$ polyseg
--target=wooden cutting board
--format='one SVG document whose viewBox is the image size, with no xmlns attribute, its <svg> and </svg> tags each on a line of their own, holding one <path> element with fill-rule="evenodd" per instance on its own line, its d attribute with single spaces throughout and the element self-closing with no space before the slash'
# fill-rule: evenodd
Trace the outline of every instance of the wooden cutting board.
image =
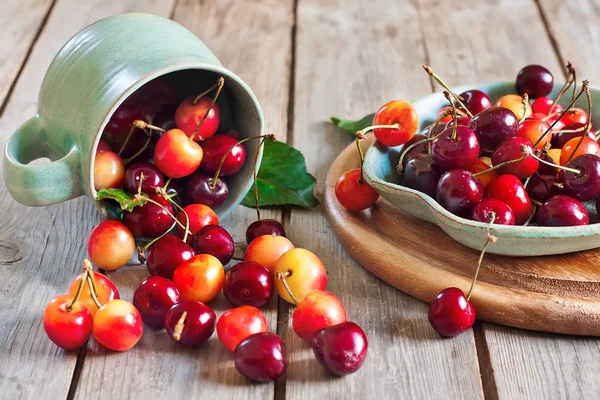
<svg viewBox="0 0 600 400">
<path fill-rule="evenodd" d="M 381 197 L 372 209 L 359 212 L 346 211 L 337 201 L 334 191 L 336 181 L 342 173 L 360 165 L 356 144 L 350 144 L 335 160 L 327 175 L 324 206 L 331 227 L 346 250 L 356 261 L 376 276 L 411 296 L 430 302 L 438 292 L 447 287 L 459 287 L 466 293 L 469 288 L 479 253 L 456 242 L 436 226 L 403 213 Z M 525 329 L 579 335 L 600 336 L 600 249 L 583 252 L 541 257 L 511 257 L 486 254 L 471 300 L 479 319 Z M 367 148 L 372 139 L 362 141 L 363 149 Z"/>
</svg>

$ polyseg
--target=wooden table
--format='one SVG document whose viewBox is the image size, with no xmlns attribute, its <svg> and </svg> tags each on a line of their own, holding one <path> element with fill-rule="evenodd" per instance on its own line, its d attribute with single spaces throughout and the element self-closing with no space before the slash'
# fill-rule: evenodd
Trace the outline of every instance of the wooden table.
<svg viewBox="0 0 600 400">
<path fill-rule="evenodd" d="M 292 307 L 274 299 L 266 311 L 271 330 L 279 333 L 287 344 L 288 374 L 273 384 L 250 384 L 235 371 L 230 353 L 214 337 L 200 349 L 185 349 L 176 345 L 163 332 L 147 328 L 140 343 L 130 352 L 115 354 L 102 349 L 93 341 L 78 354 L 61 351 L 46 338 L 40 321 L 44 307 L 50 298 L 65 292 L 85 256 L 87 235 L 100 218 L 89 200 L 83 198 L 46 208 L 27 208 L 14 202 L 0 181 L 0 399 L 127 399 L 131 398 L 280 399 L 404 399 L 489 398 L 516 399 L 600 398 L 600 340 L 535 333 L 484 323 L 455 339 L 439 339 L 426 320 L 427 306 L 380 281 L 361 268 L 345 253 L 329 228 L 321 209 L 305 210 L 286 208 L 265 213 L 281 220 L 295 245 L 313 250 L 325 262 L 329 273 L 329 288 L 346 304 L 350 318 L 364 327 L 370 340 L 369 356 L 363 368 L 355 375 L 339 378 L 329 377 L 313 358 L 310 348 L 294 335 L 290 323 Z M 561 80 L 561 67 L 570 59 L 577 64 L 580 77 L 596 83 L 600 49 L 600 0 L 562 0 L 361 0 L 1 0 L 0 5 L 0 143 L 3 147 L 10 134 L 36 111 L 36 99 L 45 70 L 62 44 L 81 28 L 101 18 L 124 12 L 147 12 L 170 17 L 200 36 L 227 67 L 241 76 L 254 89 L 265 112 L 267 129 L 305 153 L 309 170 L 318 178 L 317 196 L 321 198 L 325 175 L 334 157 L 352 139 L 326 122 L 331 115 L 360 117 L 393 98 L 414 99 L 435 89 L 420 65 L 428 62 L 450 85 L 514 78 L 519 69 L 530 62 L 545 65 Z M 131 299 L 133 288 L 146 274 L 145 267 L 131 266 L 111 275 L 125 299 Z M 240 207 L 225 223 L 240 244 L 246 227 L 254 218 L 254 211 Z M 226 308 L 222 296 L 213 304 L 219 313 Z"/>
</svg>

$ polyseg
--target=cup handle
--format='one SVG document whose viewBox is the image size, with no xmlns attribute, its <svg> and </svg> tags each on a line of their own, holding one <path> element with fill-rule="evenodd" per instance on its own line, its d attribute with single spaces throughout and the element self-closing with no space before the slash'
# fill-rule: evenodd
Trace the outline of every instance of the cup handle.
<svg viewBox="0 0 600 400">
<path fill-rule="evenodd" d="M 45 136 L 40 117 L 36 116 L 27 121 L 17 129 L 6 145 L 4 153 L 3 172 L 6 185 L 13 198 L 20 203 L 29 206 L 43 206 L 66 201 L 77 197 L 83 194 L 80 176 L 78 148 L 74 145 L 65 156 L 59 159 L 53 160 L 56 156 L 51 150 L 44 140 Z M 52 161 L 44 164 L 28 165 L 29 162 L 41 157 L 49 157 Z"/>
</svg>

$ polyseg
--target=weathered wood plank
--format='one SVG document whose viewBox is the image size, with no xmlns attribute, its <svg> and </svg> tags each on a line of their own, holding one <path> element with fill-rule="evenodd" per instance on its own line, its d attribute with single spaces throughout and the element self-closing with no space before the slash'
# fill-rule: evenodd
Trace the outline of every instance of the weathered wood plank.
<svg viewBox="0 0 600 400">
<path fill-rule="evenodd" d="M 273 384 L 252 385 L 234 369 L 232 354 L 219 342 L 216 334 L 200 349 L 186 349 L 177 345 L 162 331 L 145 327 L 145 332 L 140 343 L 129 352 L 115 355 L 92 344 L 85 360 L 75 398 L 82 398 L 152 398 L 156 397 L 185 398 L 205 397 L 235 399 L 260 399 L 273 397 Z M 179 0 L 173 18 L 199 36 L 216 55 L 226 67 L 239 74 L 255 92 L 264 110 L 266 131 L 277 133 L 279 139 L 284 141 L 287 123 L 288 90 L 290 75 L 291 43 L 291 21 L 292 1 L 257 1 L 250 4 L 233 1 L 207 2 Z M 242 248 L 245 243 L 245 228 L 257 218 L 254 209 L 239 207 L 223 224 Z M 122 298 L 131 299 L 133 290 L 142 278 L 148 275 L 144 266 L 115 272 L 111 277 L 122 291 Z M 277 297 L 264 309 L 271 332 L 276 330 Z M 230 305 L 221 294 L 211 305 L 219 317 Z M 262 218 L 281 218 L 281 210 L 264 210 Z"/>
<path fill-rule="evenodd" d="M 27 208 L 16 203 L 9 195 L 2 179 L 0 187 L 0 318 L 3 322 L 0 327 L 0 350 L 2 357 L 0 368 L 1 397 L 25 399 L 54 398 L 66 398 L 76 360 L 76 354 L 62 351 L 49 341 L 43 331 L 41 320 L 46 303 L 56 295 L 66 292 L 71 280 L 81 268 L 80 263 L 85 253 L 86 238 L 93 225 L 99 219 L 89 200 L 81 199 L 54 206 L 43 208 Z M 168 12 L 168 4 L 163 1 L 148 1 L 136 6 L 138 2 L 117 0 L 89 2 L 74 0 L 60 0 L 55 6 L 39 39 L 36 43 L 18 81 L 0 122 L 0 147 L 3 147 L 11 133 L 25 120 L 35 114 L 37 95 L 46 69 L 64 42 L 85 25 L 105 16 L 131 10 L 144 10 L 164 14 Z M 19 8 L 26 9 L 21 1 Z"/>
<path fill-rule="evenodd" d="M 328 289 L 340 297 L 347 307 L 349 318 L 362 326 L 369 338 L 369 355 L 360 372 L 341 379 L 332 379 L 316 361 L 309 346 L 296 337 L 291 327 L 291 307 L 284 306 L 280 317 L 283 338 L 286 343 L 289 362 L 284 394 L 290 399 L 329 398 L 479 398 L 483 396 L 472 332 L 451 340 L 440 340 L 427 322 L 427 306 L 380 281 L 357 264 L 345 253 L 330 229 L 320 207 L 311 211 L 293 209 L 288 230 L 296 246 L 310 249 L 322 259 L 328 269 Z M 394 98 L 412 99 L 430 92 L 430 86 L 420 67 L 425 57 L 417 10 L 413 2 L 407 1 L 335 1 L 301 0 L 298 5 L 293 144 L 306 155 L 308 167 L 318 180 L 317 192 L 322 193 L 325 177 L 333 159 L 353 139 L 326 122 L 331 115 L 360 117 Z"/>
</svg>

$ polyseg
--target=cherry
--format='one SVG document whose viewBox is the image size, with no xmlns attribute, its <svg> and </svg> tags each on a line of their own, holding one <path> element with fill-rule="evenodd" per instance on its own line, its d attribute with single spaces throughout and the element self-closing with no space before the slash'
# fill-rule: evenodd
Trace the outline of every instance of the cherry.
<svg viewBox="0 0 600 400">
<path fill-rule="evenodd" d="M 560 194 L 562 185 L 559 182 L 556 175 L 545 176 L 536 174 L 537 175 L 533 175 L 529 181 L 527 188 L 527 192 L 530 198 L 534 200 L 542 203 L 554 196 Z"/>
<path fill-rule="evenodd" d="M 457 126 L 455 130 L 454 126 L 446 128 L 441 134 L 432 141 L 431 148 L 431 155 L 435 164 L 443 171 L 458 168 L 469 168 L 475 163 L 480 151 L 480 144 L 474 132 L 471 128 L 464 126 Z"/>
<path fill-rule="evenodd" d="M 196 253 L 193 248 L 174 235 L 165 235 L 154 243 L 150 248 L 147 258 L 146 263 L 148 270 L 151 275 L 157 275 L 172 280 L 175 269 L 181 264 L 191 259 Z"/>
<path fill-rule="evenodd" d="M 137 104 L 149 107 L 159 107 L 163 108 L 165 105 L 169 105 L 178 101 L 178 91 L 171 83 L 162 78 L 158 78 L 149 82 L 136 91 L 132 96 L 132 100 Z"/>
<path fill-rule="evenodd" d="M 88 283 L 82 287 L 79 299 L 86 307 L 90 312 L 92 317 L 94 317 L 99 308 L 98 305 L 102 306 L 115 299 L 119 299 L 120 298 L 117 286 L 104 275 L 98 272 L 94 272 L 86 279 Z M 73 280 L 69 289 L 69 295 L 74 297 L 79 289 L 83 275 L 82 273 Z M 95 291 L 94 291 L 97 303 L 92 296 L 90 289 L 90 280 L 92 280 Z"/>
<path fill-rule="evenodd" d="M 341 376 L 353 373 L 360 369 L 366 358 L 368 347 L 368 343 L 367 338 L 363 330 L 355 322 L 345 322 L 340 324 L 322 329 L 316 333 L 312 339 L 312 346 L 315 356 L 321 365 L 334 374 Z"/>
<path fill-rule="evenodd" d="M 559 120 L 560 116 L 560 114 L 551 114 L 551 116 L 547 116 L 545 120 L 549 125 L 553 126 L 553 130 L 556 132 L 561 130 L 565 128 L 564 118 L 563 118 Z"/>
<path fill-rule="evenodd" d="M 174 115 L 176 107 L 167 106 L 165 110 L 161 110 L 155 113 L 154 117 L 152 119 L 152 125 L 156 126 L 160 128 L 165 131 L 177 128 L 176 123 L 175 125 Z M 153 134 L 159 137 L 162 136 L 162 132 L 159 130 L 152 130 Z"/>
<path fill-rule="evenodd" d="M 159 327 L 164 327 L 166 314 L 173 305 L 180 301 L 181 297 L 173 282 L 161 276 L 152 276 L 145 279 L 139 284 L 135 290 L 133 298 L 133 303 L 140 313 L 143 322 L 149 325 Z"/>
<path fill-rule="evenodd" d="M 203 158 L 203 152 L 202 148 L 197 142 L 190 140 L 182 130 L 178 129 L 171 129 L 163 134 L 157 143 L 154 152 L 154 161 L 157 167 L 167 176 L 173 178 L 181 178 L 189 175 L 195 171 L 201 163 Z"/>
<path fill-rule="evenodd" d="M 235 246 L 233 239 L 229 233 L 222 227 L 218 225 L 206 225 L 195 234 L 193 241 L 193 247 L 198 254 L 209 254 L 214 256 L 225 266 L 233 257 Z"/>
<path fill-rule="evenodd" d="M 123 181 L 125 170 L 124 164 L 121 158 L 114 152 L 107 151 L 105 152 L 97 153 L 95 157 L 94 166 L 94 187 L 96 191 L 109 188 L 119 188 Z"/>
<path fill-rule="evenodd" d="M 104 140 L 100 139 L 97 146 L 96 151 L 96 153 L 109 152 L 113 151 L 112 150 L 110 146 Z"/>
<path fill-rule="evenodd" d="M 152 202 L 148 202 L 140 206 L 135 207 L 132 211 L 124 211 L 123 216 L 123 221 L 135 238 L 146 238 L 150 239 L 159 237 L 173 227 L 173 209 L 171 205 L 165 197 L 155 194 L 149 194 L 149 199 L 161 205 L 160 206 Z"/>
<path fill-rule="evenodd" d="M 521 225 L 528 221 L 533 212 L 533 206 L 522 183 L 516 176 L 508 174 L 500 175 L 489 183 L 485 190 L 485 197 L 492 197 L 502 201 L 508 205 L 512 210 L 514 214 L 516 224 Z"/>
<path fill-rule="evenodd" d="M 273 274 L 265 267 L 255 262 L 242 262 L 233 266 L 225 275 L 223 286 L 223 292 L 228 301 L 234 306 L 249 305 L 260 308 L 268 303 L 273 296 L 274 290 Z"/>
<path fill-rule="evenodd" d="M 459 169 L 453 169 L 443 174 L 438 183 L 437 192 L 437 201 L 443 207 L 454 214 L 463 217 L 467 217 L 471 215 L 473 207 L 480 202 L 483 196 L 483 186 L 480 180 L 467 170 Z"/>
<path fill-rule="evenodd" d="M 423 142 L 410 149 L 404 156 L 402 160 L 402 165 L 404 168 L 409 161 L 418 154 L 425 153 L 429 153 L 429 142 Z M 404 145 L 404 150 L 415 143 L 420 142 L 428 137 L 424 134 L 417 134 Z M 438 127 L 439 127 L 444 124 L 439 124 Z"/>
<path fill-rule="evenodd" d="M 255 221 L 249 225 L 246 231 L 246 239 L 248 245 L 256 238 L 263 235 L 286 236 L 284 228 L 280 222 L 274 219 L 260 219 Z"/>
<path fill-rule="evenodd" d="M 577 226 L 589 224 L 589 217 L 586 209 L 581 202 L 571 197 L 563 195 L 558 195 L 551 198 L 542 204 L 539 209 L 536 216 L 536 223 L 540 226 Z"/>
<path fill-rule="evenodd" d="M 589 154 L 596 155 L 600 154 L 600 146 L 596 140 L 589 137 L 590 136 L 585 136 L 582 141 L 580 136 L 572 139 L 566 142 L 561 151 L 560 160 L 560 165 L 566 165 L 569 159 L 573 160 L 579 157 L 579 156 Z M 582 144 L 579 144 L 580 140 Z"/>
<path fill-rule="evenodd" d="M 550 125 L 542 120 L 527 119 L 519 123 L 517 132 L 517 136 L 526 139 L 533 145 L 537 143 L 536 150 L 540 150 L 544 148 L 550 141 L 552 137 L 552 132 L 550 132 L 544 136 L 545 132 L 550 129 Z M 538 141 L 541 137 L 542 139 Z"/>
<path fill-rule="evenodd" d="M 563 169 L 559 172 L 559 179 L 564 186 L 564 194 L 572 197 L 580 201 L 585 201 L 593 199 L 600 196 L 600 158 L 595 154 L 584 154 L 571 161 L 566 167 L 572 168 L 579 171 L 579 173 Z"/>
<path fill-rule="evenodd" d="M 165 182 L 161 172 L 154 165 L 147 162 L 136 162 L 128 167 L 125 173 L 123 184 L 123 189 L 132 194 L 137 193 L 140 186 L 140 181 L 143 174 L 143 180 L 141 184 L 141 192 L 148 194 L 156 193 L 156 187 L 163 187 Z"/>
<path fill-rule="evenodd" d="M 225 311 L 218 320 L 216 327 L 218 336 L 221 343 L 231 351 L 234 352 L 237 346 L 246 338 L 256 333 L 267 332 L 268 328 L 266 317 L 260 310 L 255 307 L 243 305 L 242 306 Z"/>
<path fill-rule="evenodd" d="M 259 382 L 268 382 L 277 379 L 285 373 L 286 369 L 285 351 L 283 342 L 280 337 L 275 334 L 268 332 L 262 332 L 250 336 L 243 340 L 236 348 L 234 354 L 234 360 L 236 369 L 247 378 Z"/>
<path fill-rule="evenodd" d="M 447 123 L 451 121 L 452 121 L 453 117 L 452 115 L 447 115 L 441 118 L 442 114 L 446 113 L 453 108 L 449 106 L 445 106 L 440 109 L 438 113 L 437 118 L 440 118 L 440 122 L 443 123 Z M 463 110 L 457 109 L 457 116 L 460 117 L 465 117 L 466 115 Z"/>
<path fill-rule="evenodd" d="M 564 109 L 559 103 L 555 104 L 551 111 L 552 104 L 554 104 L 554 100 L 550 98 L 546 97 L 537 97 L 532 104 L 532 110 L 534 114 L 538 113 L 542 114 L 546 116 L 553 113 L 561 113 Z"/>
<path fill-rule="evenodd" d="M 314 290 L 325 290 L 327 283 L 327 273 L 325 267 L 319 258 L 314 254 L 306 249 L 298 248 L 293 248 L 282 255 L 276 263 L 274 269 L 275 283 L 275 287 L 280 297 L 284 300 L 292 304 L 297 304 L 302 301 L 307 294 Z M 293 293 L 293 298 L 289 292 Z"/>
<path fill-rule="evenodd" d="M 393 100 L 382 106 L 376 113 L 374 117 L 373 124 L 375 126 L 381 125 L 386 126 L 397 125 L 397 128 L 383 127 L 373 129 L 376 139 L 384 145 L 389 147 L 401 145 L 409 141 L 415 134 L 418 127 L 418 114 L 411 104 L 402 100 Z"/>
<path fill-rule="evenodd" d="M 490 223 L 494 217 L 494 224 L 511 225 L 515 225 L 515 218 L 512 209 L 504 202 L 494 198 L 489 197 L 481 200 L 473 209 L 471 217 L 474 221 Z"/>
<path fill-rule="evenodd" d="M 431 156 L 427 154 L 416 154 L 405 166 L 403 173 L 403 185 L 426 194 L 435 199 L 437 195 L 437 188 L 438 182 L 443 172 L 434 162 Z"/>
<path fill-rule="evenodd" d="M 221 166 L 219 176 L 230 176 L 238 172 L 244 165 L 246 158 L 246 151 L 243 145 L 239 143 L 236 137 L 228 135 L 215 135 L 205 140 L 202 144 L 204 155 L 200 169 L 209 174 L 214 175 Z M 221 162 L 224 156 L 225 158 L 222 165 Z"/>
<path fill-rule="evenodd" d="M 200 254 L 193 257 L 176 268 L 173 275 L 173 281 L 180 293 L 183 299 L 190 300 L 196 300 L 205 303 L 214 299 L 221 291 L 224 279 L 224 271 L 223 266 L 219 260 L 213 256 L 208 254 Z"/>
<path fill-rule="evenodd" d="M 95 227 L 90 234 L 88 241 L 88 253 L 92 262 L 102 269 L 113 271 L 125 265 L 131 258 L 135 252 L 136 247 L 134 238 L 131 232 L 124 224 L 119 221 L 111 220 L 105 220 Z"/>
<path fill-rule="evenodd" d="M 490 158 L 486 157 L 480 157 L 473 165 L 470 169 L 468 170 L 474 174 L 481 172 L 486 171 L 490 169 L 492 163 Z M 482 184 L 484 188 L 498 175 L 496 171 L 493 170 L 477 176 Z"/>
<path fill-rule="evenodd" d="M 293 243 L 288 239 L 282 236 L 263 235 L 254 239 L 249 245 L 246 250 L 244 260 L 256 262 L 270 270 L 273 271 L 277 262 L 282 255 L 294 247 Z"/>
<path fill-rule="evenodd" d="M 571 109 L 561 118 L 561 122 L 566 126 L 576 123 L 585 124 L 588 122 L 588 116 L 587 112 L 580 108 L 575 108 Z"/>
<path fill-rule="evenodd" d="M 339 177 L 336 183 L 335 190 L 336 197 L 342 206 L 347 209 L 353 211 L 358 211 L 366 209 L 374 205 L 379 197 L 379 193 L 374 190 L 371 186 L 362 179 L 361 174 L 361 169 L 359 168 L 347 171 Z"/>
<path fill-rule="evenodd" d="M 582 135 L 586 125 L 585 123 L 575 123 L 564 127 L 563 130 L 567 132 L 557 132 L 552 139 L 552 147 L 562 149 L 568 141 L 574 138 L 580 138 Z M 590 139 L 595 140 L 595 136 L 593 131 L 589 130 L 587 134 L 590 138 Z"/>
<path fill-rule="evenodd" d="M 554 80 L 552 74 L 545 68 L 539 65 L 529 65 L 522 68 L 518 73 L 515 86 L 517 91 L 520 95 L 528 94 L 531 99 L 539 98 L 547 95 L 552 91 Z"/>
<path fill-rule="evenodd" d="M 470 121 L 469 126 L 475 133 L 479 141 L 482 151 L 491 154 L 500 143 L 504 142 L 508 138 L 517 136 L 517 131 L 519 122 L 515 114 L 510 110 L 503 107 L 491 107 L 475 115 Z"/>
<path fill-rule="evenodd" d="M 472 327 L 476 317 L 475 310 L 466 298 L 462 290 L 458 288 L 452 287 L 445 289 L 438 293 L 429 306 L 428 313 L 428 318 L 431 325 L 441 336 L 452 337 L 459 335 Z"/>
<path fill-rule="evenodd" d="M 60 347 L 66 350 L 75 350 L 86 344 L 92 332 L 93 319 L 91 314 L 84 304 L 75 297 L 70 295 L 62 295 L 54 298 L 47 305 L 43 315 L 43 325 L 46 333 L 50 340 Z"/>
<path fill-rule="evenodd" d="M 471 114 L 476 115 L 492 106 L 490 98 L 483 92 L 479 90 L 474 89 L 472 90 L 468 90 L 458 95 L 462 99 L 463 103 L 471 113 Z"/>
<path fill-rule="evenodd" d="M 205 140 L 214 135 L 218 128 L 220 121 L 220 110 L 218 105 L 213 103 L 213 98 L 206 96 L 199 98 L 189 97 L 178 107 L 175 113 L 175 122 L 178 128 L 188 136 L 191 137 L 204 117 L 207 111 L 211 108 L 202 125 L 197 131 L 194 139 L 200 141 Z"/>
<path fill-rule="evenodd" d="M 216 316 L 213 310 L 207 305 L 201 302 L 194 300 L 184 300 L 173 305 L 166 314 L 165 321 L 165 327 L 167 332 L 172 339 L 181 344 L 188 347 L 193 347 L 200 346 L 210 338 L 215 330 Z"/>
<path fill-rule="evenodd" d="M 518 95 L 512 94 L 501 96 L 495 104 L 495 106 L 500 107 L 506 108 L 510 110 L 514 113 L 518 120 L 524 119 L 528 117 L 532 114 L 532 109 L 529 103 L 526 104 L 525 110 L 524 110 L 522 97 Z"/>
<path fill-rule="evenodd" d="M 506 140 L 497 147 L 492 156 L 492 162 L 494 166 L 499 165 L 508 161 L 520 159 L 523 157 L 523 152 L 525 151 L 529 154 L 533 153 L 532 145 L 529 140 L 522 137 L 514 137 Z M 534 174 L 537 170 L 539 166 L 539 161 L 530 155 L 518 162 L 512 163 L 505 165 L 497 170 L 501 174 L 510 174 L 514 175 L 520 179 L 525 179 Z"/>
<path fill-rule="evenodd" d="M 177 219 L 184 227 L 186 224 L 186 214 L 189 219 L 189 229 L 192 235 L 194 235 L 200 231 L 199 230 L 208 225 L 218 225 L 219 222 L 216 213 L 208 206 L 201 204 L 191 204 L 183 208 L 184 212 L 180 212 Z M 177 229 L 178 235 L 183 239 L 185 232 L 178 224 Z"/>
<path fill-rule="evenodd" d="M 126 351 L 132 348 L 138 342 L 142 335 L 143 331 L 143 323 L 139 312 L 134 305 L 124 300 L 118 299 L 114 299 L 105 304 L 95 315 L 93 321 L 93 333 L 95 338 L 100 344 L 109 349 L 115 351 Z"/>
<path fill-rule="evenodd" d="M 292 325 L 295 332 L 302 340 L 310 343 L 317 332 L 322 329 L 348 321 L 345 308 L 339 299 L 331 293 L 321 290 L 315 290 L 308 293 L 298 305 L 294 311 L 292 319 Z"/>
<path fill-rule="evenodd" d="M 202 204 L 214 209 L 224 204 L 227 199 L 229 194 L 228 185 L 222 180 L 218 178 L 213 188 L 214 177 L 199 171 L 190 176 L 187 181 L 185 187 L 185 193 L 188 199 L 191 203 Z"/>
<path fill-rule="evenodd" d="M 144 120 L 151 111 L 147 106 L 137 103 L 138 98 L 134 95 L 132 95 L 121 104 L 113 114 L 109 120 L 105 128 L 104 133 L 111 137 L 116 137 L 121 136 L 126 137 L 131 128 L 134 121 L 137 120 Z"/>
<path fill-rule="evenodd" d="M 561 149 L 551 149 L 547 152 L 543 152 L 538 156 L 543 160 L 556 165 L 560 165 L 560 157 Z M 558 172 L 557 166 L 556 167 L 540 162 L 537 173 L 541 175 L 556 176 Z"/>
</svg>

